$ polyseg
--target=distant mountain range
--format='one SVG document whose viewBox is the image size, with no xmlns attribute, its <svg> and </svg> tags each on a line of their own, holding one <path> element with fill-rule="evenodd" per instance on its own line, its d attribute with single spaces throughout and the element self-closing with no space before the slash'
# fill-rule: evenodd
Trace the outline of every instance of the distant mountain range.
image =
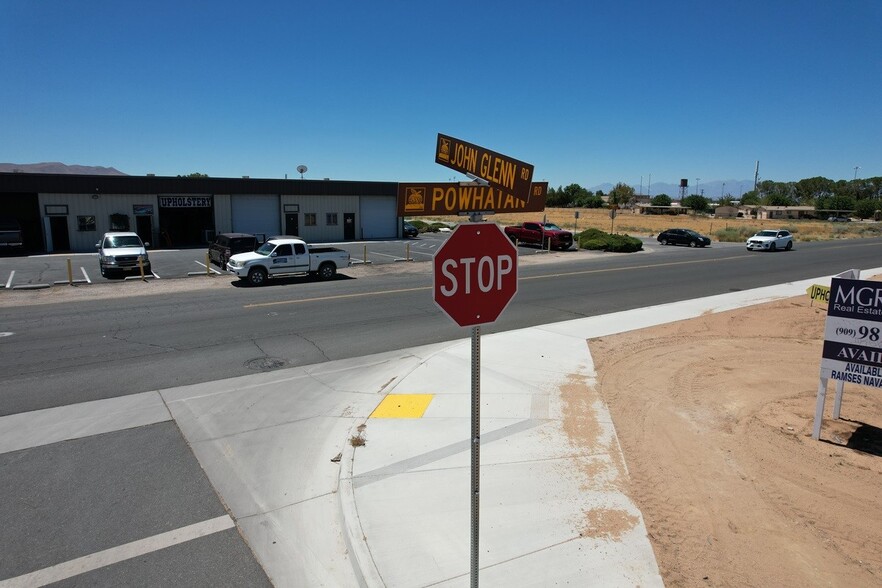
<svg viewBox="0 0 882 588">
<path fill-rule="evenodd" d="M 71 174 L 96 175 L 128 175 L 111 167 L 72 165 L 68 165 L 58 162 L 45 162 L 43 163 L 24 164 L 6 163 L 0 163 L 0 172 L 17 173 Z"/>
</svg>

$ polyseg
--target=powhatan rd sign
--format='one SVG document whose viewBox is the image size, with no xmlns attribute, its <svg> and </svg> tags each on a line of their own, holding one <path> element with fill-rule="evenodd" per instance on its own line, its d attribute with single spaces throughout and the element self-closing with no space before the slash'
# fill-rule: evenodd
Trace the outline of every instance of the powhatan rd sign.
<svg viewBox="0 0 882 588">
<path fill-rule="evenodd" d="M 494 213 L 509 212 L 539 212 L 544 211 L 548 189 L 548 182 L 531 183 L 529 201 L 522 200 L 491 186 L 484 186 L 473 183 L 399 183 L 398 192 L 398 216 L 437 215 L 451 215 L 474 212 Z"/>
</svg>

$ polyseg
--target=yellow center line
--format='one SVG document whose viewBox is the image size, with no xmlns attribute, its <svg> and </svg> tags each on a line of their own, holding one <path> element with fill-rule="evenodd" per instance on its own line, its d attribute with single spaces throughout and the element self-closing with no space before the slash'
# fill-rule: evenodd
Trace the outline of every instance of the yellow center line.
<svg viewBox="0 0 882 588">
<path fill-rule="evenodd" d="M 311 298 L 296 300 L 290 300 L 262 303 L 256 303 L 244 305 L 244 308 L 252 308 L 272 306 L 288 304 L 293 304 L 341 299 L 355 298 L 382 295 L 429 290 L 433 289 L 431 286 L 413 288 L 371 292 L 348 294 L 320 297 Z"/>
</svg>

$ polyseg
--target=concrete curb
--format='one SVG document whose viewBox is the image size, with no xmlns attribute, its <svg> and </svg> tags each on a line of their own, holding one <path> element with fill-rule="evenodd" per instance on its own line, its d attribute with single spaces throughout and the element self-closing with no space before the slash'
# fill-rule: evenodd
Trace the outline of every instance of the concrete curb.
<svg viewBox="0 0 882 588">
<path fill-rule="evenodd" d="M 359 519 L 353 484 L 353 470 L 356 448 L 350 441 L 354 437 L 359 435 L 358 428 L 364 423 L 357 423 L 350 429 L 350 433 L 345 441 L 341 459 L 340 476 L 338 487 L 341 513 L 344 527 L 344 540 L 352 556 L 353 567 L 359 586 L 364 588 L 385 586 L 374 561 Z"/>
</svg>

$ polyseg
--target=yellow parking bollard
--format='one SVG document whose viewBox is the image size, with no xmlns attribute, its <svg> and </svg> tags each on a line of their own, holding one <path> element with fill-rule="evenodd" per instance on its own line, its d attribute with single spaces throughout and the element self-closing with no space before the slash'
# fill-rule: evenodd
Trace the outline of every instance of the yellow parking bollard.
<svg viewBox="0 0 882 588">
<path fill-rule="evenodd" d="M 69 285 L 73 285 L 72 270 L 71 260 L 69 257 L 67 260 L 67 265 L 68 281 Z"/>
<path fill-rule="evenodd" d="M 363 263 L 367 264 L 367 248 L 365 244 L 364 248 Z"/>
<path fill-rule="evenodd" d="M 210 257 L 208 253 L 206 253 L 205 260 L 206 271 L 206 275 L 207 275 L 211 276 L 212 274 L 210 270 Z"/>
<path fill-rule="evenodd" d="M 139 256 L 138 259 L 139 268 L 142 281 L 146 281 L 143 262 L 143 256 Z"/>
</svg>

